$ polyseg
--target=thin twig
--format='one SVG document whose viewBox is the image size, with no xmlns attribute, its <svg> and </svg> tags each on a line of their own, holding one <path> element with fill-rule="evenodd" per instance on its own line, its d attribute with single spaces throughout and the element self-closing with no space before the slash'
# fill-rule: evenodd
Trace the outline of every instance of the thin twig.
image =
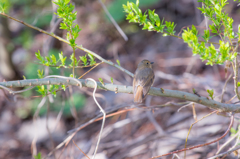
<svg viewBox="0 0 240 159">
<path fill-rule="evenodd" d="M 209 30 L 208 25 L 208 20 L 205 12 L 204 15 L 205 23 L 207 30 Z M 202 5 L 203 9 L 205 7 L 203 2 Z"/>
<path fill-rule="evenodd" d="M 228 128 L 224 134 L 220 137 L 208 143 L 202 144 L 201 144 L 187 148 L 186 148 L 179 150 L 174 151 L 163 155 L 153 157 L 150 159 L 155 159 L 161 157 L 169 155 L 176 153 L 178 153 L 184 151 L 190 150 L 201 147 L 209 145 L 218 141 L 225 137 L 229 132 L 233 124 L 234 119 L 234 115 L 232 115 L 231 118 L 231 120 Z"/>
<path fill-rule="evenodd" d="M 2 88 L 8 91 L 13 94 L 23 93 L 24 92 L 30 90 L 34 88 L 34 86 L 28 88 L 23 90 L 18 91 L 14 91 L 2 85 L 0 85 L 0 88 Z M 19 87 L 21 87 L 20 85 Z"/>
<path fill-rule="evenodd" d="M 93 67 L 82 75 L 77 79 L 80 79 L 88 73 L 101 64 L 105 62 L 101 62 L 99 63 L 98 63 Z"/>
<path fill-rule="evenodd" d="M 235 98 L 236 98 L 237 95 L 235 95 L 227 102 L 225 103 L 229 103 Z"/>
<path fill-rule="evenodd" d="M 232 150 L 239 144 L 240 136 L 240 130 L 238 130 L 237 135 L 235 134 L 234 136 L 237 136 L 237 141 L 236 139 L 235 143 L 228 151 Z"/>
<path fill-rule="evenodd" d="M 223 98 L 225 91 L 226 93 L 226 88 L 227 84 L 232 77 L 234 75 L 231 73 L 225 83 L 222 91 L 221 98 L 221 102 L 220 100 L 221 104 L 223 102 Z"/>
<path fill-rule="evenodd" d="M 235 76 L 234 77 L 234 81 L 235 93 L 237 96 L 239 101 L 240 99 L 240 95 L 238 91 L 238 69 L 239 69 L 237 57 L 235 59 L 235 65 L 234 69 L 235 71 L 234 72 Z"/>
<path fill-rule="evenodd" d="M 61 143 L 53 150 L 50 152 L 49 153 L 47 156 L 47 157 L 51 156 L 53 152 L 65 145 L 66 147 L 71 140 L 76 134 L 79 131 L 89 125 L 97 121 L 99 121 L 103 119 L 103 117 L 97 117 L 95 118 L 94 118 L 88 121 L 88 122 L 73 130 L 71 130 L 71 132 L 73 131 L 73 133 L 69 136 Z M 112 113 L 108 115 L 106 115 L 106 118 L 110 117 L 124 113 L 126 113 L 126 112 L 135 110 L 137 108 L 132 108 L 130 109 L 123 110 L 113 113 Z"/>
<path fill-rule="evenodd" d="M 194 103 L 192 102 L 189 103 L 180 107 L 177 111 L 178 112 L 179 112 L 184 108 L 192 105 Z"/>
<path fill-rule="evenodd" d="M 197 120 L 196 110 L 195 107 L 195 103 L 192 104 L 193 117 L 196 122 Z"/>
<path fill-rule="evenodd" d="M 63 99 L 62 101 L 62 105 L 60 110 L 57 116 L 56 121 L 55 128 L 54 126 L 53 130 L 54 132 L 60 120 L 63 113 L 63 109 L 65 105 L 65 101 Z"/>
<path fill-rule="evenodd" d="M 176 159 L 181 159 L 177 154 L 173 154 L 172 159 L 178 158 Z"/>
<path fill-rule="evenodd" d="M 114 25 L 115 27 L 123 38 L 124 38 L 125 41 L 128 41 L 128 37 L 126 35 L 122 30 L 120 27 L 111 15 L 102 1 L 103 0 L 99 0 L 100 3 L 105 12 L 111 21 Z"/>
<path fill-rule="evenodd" d="M 238 130 L 238 131 L 235 135 L 230 138 L 232 139 L 230 139 L 221 146 L 216 153 L 217 156 L 221 151 L 224 147 L 225 148 L 231 141 L 233 141 L 237 136 L 238 138 L 234 146 L 228 150 L 230 151 L 236 147 L 238 143 L 239 139 L 239 137 L 238 137 L 240 134 L 240 130 Z"/>
<path fill-rule="evenodd" d="M 157 122 L 153 116 L 152 112 L 150 111 L 146 111 L 146 113 L 149 119 L 152 123 L 156 129 L 159 135 L 160 136 L 166 133 L 164 131 L 162 128 Z M 146 100 L 146 105 L 147 107 L 150 106 L 151 101 L 152 97 L 150 95 Z"/>
<path fill-rule="evenodd" d="M 46 97 L 43 97 L 41 101 L 38 105 L 37 109 L 34 114 L 33 119 L 33 123 L 35 124 L 38 117 L 39 112 L 41 108 L 45 103 L 47 99 Z M 37 134 L 39 133 L 34 133 L 34 137 L 31 144 L 32 153 L 32 157 L 33 156 L 37 155 L 37 149 L 36 145 L 38 137 Z"/>
<path fill-rule="evenodd" d="M 86 157 L 89 159 L 90 159 L 78 146 L 74 141 L 73 139 L 72 141 L 75 145 L 84 155 Z"/>
<path fill-rule="evenodd" d="M 207 159 L 215 159 L 222 156 L 232 153 L 232 152 L 240 149 L 240 146 L 234 149 L 220 154 L 213 156 Z"/>
<path fill-rule="evenodd" d="M 207 117 L 217 112 L 217 110 L 216 110 L 210 113 L 205 116 L 204 116 L 200 119 L 196 121 L 192 124 L 191 125 L 188 132 L 185 142 L 185 148 L 186 150 L 188 138 L 191 130 L 193 126 L 193 125 Z M 184 158 L 186 158 L 186 151 L 184 151 Z"/>
<path fill-rule="evenodd" d="M 49 115 L 50 107 L 49 100 L 47 103 L 47 109 L 46 122 L 46 127 L 50 140 L 52 144 L 52 149 L 56 148 L 55 147 L 54 141 L 52 137 L 51 132 L 49 128 L 48 123 Z M 55 152 L 54 151 L 53 155 L 55 159 L 57 159 L 56 156 Z"/>
</svg>

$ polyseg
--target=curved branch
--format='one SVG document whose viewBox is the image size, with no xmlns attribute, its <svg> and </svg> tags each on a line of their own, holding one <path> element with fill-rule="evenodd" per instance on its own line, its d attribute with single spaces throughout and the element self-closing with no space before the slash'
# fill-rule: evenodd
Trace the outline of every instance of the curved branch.
<svg viewBox="0 0 240 159">
<path fill-rule="evenodd" d="M 221 112 L 232 112 L 239 113 L 240 111 L 240 105 L 232 104 L 221 103 L 202 96 L 198 96 L 194 94 L 176 90 L 170 90 L 161 88 L 151 87 L 150 92 L 149 90 L 149 95 L 167 97 L 169 97 L 190 101 L 201 104 L 210 108 L 213 109 L 217 110 Z M 0 82 L 1 86 L 13 88 L 14 87 L 36 86 L 43 85 L 71 85 L 80 86 L 78 85 L 80 84 L 74 80 L 59 78 L 46 78 L 42 79 L 33 79 L 16 81 Z M 108 83 L 104 83 L 104 85 L 99 82 L 97 82 L 97 88 L 105 90 L 112 91 L 116 93 L 127 93 L 132 94 L 132 86 L 117 85 Z M 91 80 L 78 79 L 79 82 L 81 82 L 82 86 L 85 87 L 94 88 L 94 84 Z"/>
</svg>

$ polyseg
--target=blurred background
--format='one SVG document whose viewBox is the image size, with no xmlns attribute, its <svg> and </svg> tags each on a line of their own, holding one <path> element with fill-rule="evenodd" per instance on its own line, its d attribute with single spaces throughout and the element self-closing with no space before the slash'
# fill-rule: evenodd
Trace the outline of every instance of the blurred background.
<svg viewBox="0 0 240 159">
<path fill-rule="evenodd" d="M 77 12 L 77 18 L 76 23 L 82 28 L 76 43 L 98 54 L 104 58 L 113 62 L 118 59 L 123 67 L 133 73 L 141 60 L 146 59 L 154 62 L 155 80 L 153 87 L 183 91 L 192 93 L 193 87 L 200 96 L 208 96 L 207 89 L 213 89 L 215 100 L 220 101 L 223 87 L 226 80 L 224 66 L 207 66 L 196 56 L 192 57 L 192 52 L 182 40 L 174 37 L 163 37 L 160 33 L 146 31 L 136 24 L 129 23 L 125 19 L 122 4 L 126 4 L 128 0 L 107 0 L 103 1 L 110 13 L 128 37 L 128 41 L 125 41 L 105 14 L 98 0 L 71 0 Z M 35 89 L 18 95 L 14 96 L 5 91 L 0 90 L 0 158 L 11 159 L 31 159 L 31 144 L 35 135 L 39 136 L 36 142 L 37 152 L 45 156 L 68 136 L 68 131 L 85 123 L 100 114 L 99 110 L 92 97 L 93 89 L 87 88 L 80 89 L 73 87 L 73 95 L 68 90 L 58 92 L 49 103 L 49 118 L 46 122 L 47 103 L 40 108 L 39 117 L 33 124 L 33 117 L 42 98 Z M 192 106 L 185 107 L 179 111 L 177 110 L 187 102 L 170 98 L 156 97 L 149 96 L 146 105 L 150 105 L 155 107 L 154 111 L 149 109 L 141 108 L 108 118 L 106 122 L 102 138 L 97 155 L 98 159 L 148 158 L 184 148 L 185 139 L 189 128 L 194 121 Z M 72 53 L 72 48 L 66 44 L 0 15 L 0 81 L 22 80 L 24 75 L 28 80 L 38 78 L 36 69 L 42 69 L 50 75 L 62 75 L 69 76 L 72 70 L 51 68 L 47 69 L 43 66 L 38 64 L 35 54 L 39 49 L 43 56 L 53 54 L 57 57 L 60 52 L 69 57 Z M 162 20 L 175 22 L 176 26 L 176 34 L 181 35 L 182 29 L 196 25 L 201 35 L 206 23 L 204 17 L 197 8 L 203 5 L 194 0 L 140 0 L 140 7 L 143 11 L 153 8 Z M 66 32 L 59 29 L 57 16 L 52 12 L 56 11 L 56 7 L 50 0 L 8 0 L 9 6 L 9 15 L 30 24 L 51 32 L 54 28 L 54 33 L 66 39 Z M 227 129 L 229 122 L 229 117 L 214 114 L 194 125 L 189 137 L 188 146 L 191 146 L 208 142 L 220 137 Z M 85 79 L 89 77 L 95 79 L 102 78 L 104 82 L 110 83 L 112 76 L 114 84 L 125 85 L 132 85 L 132 78 L 114 67 L 106 64 L 101 64 L 83 77 Z M 114 111 L 123 110 L 133 104 L 133 95 L 129 94 L 98 90 L 97 99 L 106 110 Z M 92 156 L 102 122 L 98 121 L 79 131 L 74 138 L 75 143 L 88 155 Z M 71 141 L 66 148 L 58 150 L 48 158 L 86 158 Z M 217 150 L 217 143 L 186 152 L 188 158 L 205 158 L 214 155 Z M 234 31 L 238 28 L 240 11 L 235 2 L 230 1 L 225 10 L 234 20 Z M 234 95 L 233 81 L 231 77 L 227 85 L 223 102 L 228 102 Z M 213 111 L 203 105 L 195 104 L 197 120 Z M 78 77 L 91 68 L 75 69 Z M 82 50 L 76 50 L 76 57 L 86 55 Z M 52 136 L 47 133 L 46 124 L 47 122 Z M 218 143 L 223 144 L 229 137 L 229 135 Z M 211 41 L 218 42 L 219 38 L 215 36 Z M 237 128 L 238 121 L 236 121 L 233 128 Z M 227 78 L 231 73 L 231 69 L 227 73 Z M 233 154 L 230 158 L 237 158 Z M 178 154 L 183 157 L 183 152 Z M 69 97 L 73 96 L 73 102 Z M 233 103 L 238 100 L 234 98 Z M 165 158 L 172 158 L 171 155 Z M 69 59 L 66 63 L 71 63 Z"/>
</svg>

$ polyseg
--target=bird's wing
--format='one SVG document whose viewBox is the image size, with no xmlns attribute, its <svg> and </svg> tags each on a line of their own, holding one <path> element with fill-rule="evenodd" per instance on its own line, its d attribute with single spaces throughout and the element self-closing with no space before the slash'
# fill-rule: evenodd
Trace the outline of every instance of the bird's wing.
<svg viewBox="0 0 240 159">
<path fill-rule="evenodd" d="M 154 73 L 152 69 L 149 69 L 149 71 L 146 71 L 146 70 L 142 72 L 142 77 L 137 79 L 139 80 L 135 81 L 136 83 L 136 84 L 134 89 L 136 90 L 138 86 L 144 87 L 143 88 L 143 99 L 144 99 L 149 91 L 149 90 L 153 83 L 154 79 Z"/>
</svg>

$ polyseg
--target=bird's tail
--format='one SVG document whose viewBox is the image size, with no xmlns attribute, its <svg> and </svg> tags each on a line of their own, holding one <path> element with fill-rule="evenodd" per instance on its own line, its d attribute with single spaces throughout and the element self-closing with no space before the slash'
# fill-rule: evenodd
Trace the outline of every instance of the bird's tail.
<svg viewBox="0 0 240 159">
<path fill-rule="evenodd" d="M 136 92 L 134 96 L 134 102 L 137 103 L 142 103 L 143 97 L 143 87 L 142 86 L 138 86 Z"/>
</svg>

